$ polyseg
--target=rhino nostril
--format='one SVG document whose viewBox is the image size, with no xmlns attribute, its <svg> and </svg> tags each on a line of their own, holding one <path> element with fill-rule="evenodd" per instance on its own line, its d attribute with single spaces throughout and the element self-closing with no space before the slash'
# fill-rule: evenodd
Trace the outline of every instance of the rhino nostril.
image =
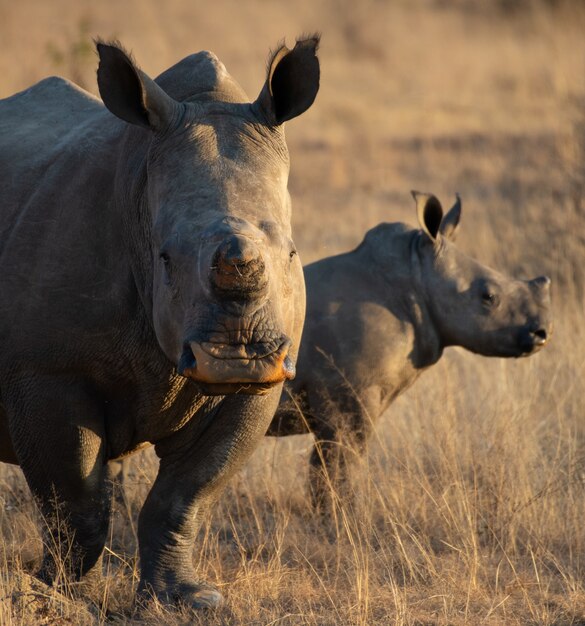
<svg viewBox="0 0 585 626">
<path fill-rule="evenodd" d="M 550 288 L 551 283 L 551 279 L 547 276 L 542 275 L 536 278 L 531 281 L 530 281 L 533 285 L 539 289 L 546 290 Z"/>
<path fill-rule="evenodd" d="M 547 339 L 547 334 L 546 330 L 541 328 L 533 332 L 534 339 L 534 343 L 537 345 L 543 345 L 546 343 Z"/>
<path fill-rule="evenodd" d="M 178 363 L 177 370 L 178 374 L 182 376 L 186 376 L 189 370 L 193 370 L 197 367 L 197 363 L 193 352 L 189 344 L 185 343 L 183 347 L 183 350 Z"/>
<path fill-rule="evenodd" d="M 283 362 L 283 369 L 284 375 L 287 380 L 291 380 L 295 378 L 296 374 L 296 370 L 295 366 L 289 356 L 287 355 Z"/>
</svg>

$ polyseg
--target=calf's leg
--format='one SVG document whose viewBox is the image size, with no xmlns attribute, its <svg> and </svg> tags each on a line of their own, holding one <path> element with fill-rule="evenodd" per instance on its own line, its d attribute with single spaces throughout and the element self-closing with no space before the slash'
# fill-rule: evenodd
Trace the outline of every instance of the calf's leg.
<svg viewBox="0 0 585 626">
<path fill-rule="evenodd" d="M 368 397 L 358 397 L 354 392 L 338 393 L 335 399 L 328 397 L 321 391 L 312 395 L 310 400 L 313 430 L 315 437 L 315 444 L 311 453 L 309 478 L 312 506 L 323 515 L 330 511 L 335 499 L 345 503 L 350 498 L 349 487 L 351 469 L 357 459 L 366 453 L 367 443 L 373 429 L 374 405 L 368 401 Z"/>
</svg>

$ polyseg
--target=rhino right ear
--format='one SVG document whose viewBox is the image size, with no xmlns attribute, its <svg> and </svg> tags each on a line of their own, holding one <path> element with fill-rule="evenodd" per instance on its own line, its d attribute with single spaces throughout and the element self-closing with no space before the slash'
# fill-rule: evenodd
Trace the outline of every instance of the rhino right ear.
<svg viewBox="0 0 585 626">
<path fill-rule="evenodd" d="M 438 199 L 434 195 L 420 192 L 414 190 L 410 192 L 415 200 L 418 219 L 420 225 L 422 229 L 431 240 L 432 242 L 436 241 L 439 234 L 443 217 L 443 209 Z"/>
<path fill-rule="evenodd" d="M 446 215 L 443 218 L 440 225 L 440 234 L 451 241 L 455 240 L 457 233 L 461 215 L 461 208 L 462 208 L 460 195 L 457 192 L 456 197 L 456 202 Z"/>
<path fill-rule="evenodd" d="M 257 101 L 272 125 L 279 125 L 303 113 L 313 104 L 319 89 L 320 75 L 320 68 L 319 61 L 316 55 L 320 39 L 319 34 L 297 41 L 295 46 L 291 51 L 283 43 L 273 55 L 269 63 L 267 80 Z"/>
<path fill-rule="evenodd" d="M 97 41 L 97 49 L 100 59 L 97 75 L 99 91 L 105 106 L 116 116 L 129 123 L 153 130 L 162 130 L 170 124 L 174 118 L 175 109 L 180 105 L 169 96 L 151 79 L 144 73 L 136 67 L 129 55 L 124 52 L 118 45 L 112 45 Z"/>
</svg>

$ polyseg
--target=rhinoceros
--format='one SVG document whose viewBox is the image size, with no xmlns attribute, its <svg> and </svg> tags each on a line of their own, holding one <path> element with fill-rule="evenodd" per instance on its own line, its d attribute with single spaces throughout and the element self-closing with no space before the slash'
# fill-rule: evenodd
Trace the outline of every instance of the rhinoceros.
<svg viewBox="0 0 585 626">
<path fill-rule="evenodd" d="M 161 464 L 157 477 L 139 516 L 138 530 L 141 573 L 138 593 L 194 607 L 214 606 L 222 599 L 215 587 L 197 579 L 192 562 L 193 541 L 203 516 L 223 486 L 260 442 L 278 405 L 283 380 L 293 378 L 305 307 L 303 272 L 291 236 L 291 209 L 287 183 L 290 163 L 282 125 L 311 107 L 319 87 L 318 36 L 300 38 L 292 50 L 283 45 L 270 58 L 266 81 L 253 103 L 211 52 L 192 54 L 151 80 L 117 42 L 98 42 L 98 87 L 103 102 L 64 79 L 51 77 L 0 103 L 0 461 L 19 464 L 46 517 L 50 546 L 63 546 L 62 556 L 73 577 L 85 575 L 100 562 L 111 516 L 107 463 L 153 443 Z M 39 577 L 51 582 L 56 574 L 55 550 L 45 550 Z"/>
<path fill-rule="evenodd" d="M 382 223 L 367 232 L 361 244 L 353 251 L 324 259 L 307 266 L 304 271 L 307 290 L 307 311 L 299 355 L 297 379 L 286 385 L 280 405 L 267 434 L 277 436 L 312 432 L 316 440 L 310 460 L 310 477 L 313 505 L 327 511 L 330 505 L 328 485 L 332 483 L 342 497 L 350 459 L 363 452 L 376 420 L 423 372 L 439 360 L 447 346 L 459 346 L 484 356 L 519 357 L 534 354 L 547 343 L 551 334 L 550 278 L 543 276 L 527 281 L 511 279 L 469 258 L 454 245 L 462 209 L 460 197 L 446 215 L 435 195 L 413 192 L 420 230 L 401 223 Z"/>
</svg>

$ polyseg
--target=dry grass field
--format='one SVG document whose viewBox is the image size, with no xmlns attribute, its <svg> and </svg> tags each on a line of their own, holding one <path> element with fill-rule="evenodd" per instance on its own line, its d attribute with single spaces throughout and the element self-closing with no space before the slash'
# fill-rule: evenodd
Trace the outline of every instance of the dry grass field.
<svg viewBox="0 0 585 626">
<path fill-rule="evenodd" d="M 0 466 L 0 625 L 74 624 L 371 625 L 585 625 L 585 4 L 580 0 L 321 0 L 217 0 L 211 4 L 196 0 L 101 0 L 0 0 L 0 97 L 5 97 L 52 73 L 64 74 L 96 92 L 91 36 L 117 37 L 132 51 L 144 70 L 153 76 L 192 51 L 214 50 L 252 98 L 261 88 L 267 51 L 284 35 L 290 43 L 301 31 L 322 31 L 322 87 L 314 109 L 288 125 L 295 240 L 304 263 L 356 246 L 366 230 L 381 221 L 415 221 L 410 189 L 433 191 L 448 204 L 456 191 L 462 194 L 464 209 L 459 245 L 482 261 L 521 278 L 546 273 L 553 278 L 555 333 L 550 345 L 534 358 L 519 360 L 486 359 L 450 348 L 441 362 L 395 403 L 380 423 L 368 457 L 355 465 L 354 498 L 327 527 L 310 515 L 306 488 L 309 436 L 264 441 L 247 466 L 230 485 L 202 529 L 192 554 L 202 575 L 217 584 L 228 599 L 223 608 L 195 616 L 155 606 L 133 618 L 131 599 L 137 584 L 136 516 L 156 470 L 156 458 L 149 452 L 134 457 L 125 494 L 118 494 L 102 579 L 56 589 L 43 586 L 29 575 L 40 550 L 40 519 L 19 468 Z"/>
</svg>

